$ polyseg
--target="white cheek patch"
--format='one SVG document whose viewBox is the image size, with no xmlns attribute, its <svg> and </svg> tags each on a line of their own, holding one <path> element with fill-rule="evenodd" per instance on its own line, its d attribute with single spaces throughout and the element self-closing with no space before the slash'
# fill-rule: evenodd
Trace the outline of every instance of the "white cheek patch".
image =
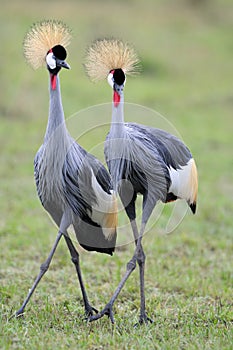
<svg viewBox="0 0 233 350">
<path fill-rule="evenodd" d="M 107 78 L 107 80 L 110 86 L 113 88 L 114 83 L 113 78 L 113 74 L 111 73 L 110 72 Z"/>
<path fill-rule="evenodd" d="M 56 67 L 56 62 L 54 58 L 52 51 L 51 53 L 48 53 L 46 57 L 46 61 L 47 65 L 51 68 L 49 69 L 55 69 Z"/>
</svg>

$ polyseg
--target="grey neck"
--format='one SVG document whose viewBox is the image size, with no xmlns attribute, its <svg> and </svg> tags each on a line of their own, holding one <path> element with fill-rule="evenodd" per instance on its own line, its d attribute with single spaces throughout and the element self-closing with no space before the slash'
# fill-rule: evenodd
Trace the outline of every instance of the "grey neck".
<svg viewBox="0 0 233 350">
<path fill-rule="evenodd" d="M 60 83 L 58 75 L 56 77 L 56 87 L 53 91 L 51 84 L 50 78 L 49 81 L 49 93 L 50 97 L 49 106 L 49 111 L 48 122 L 44 140 L 45 142 L 49 140 L 49 139 L 53 134 L 59 125 L 61 127 L 58 129 L 64 129 L 66 133 L 65 119 L 64 114 L 61 97 L 60 87 Z"/>
<path fill-rule="evenodd" d="M 120 100 L 120 103 L 116 106 L 115 106 L 113 101 L 112 106 L 112 121 L 110 131 L 112 138 L 121 138 L 123 137 L 125 133 L 124 116 L 124 94 L 122 89 Z"/>
</svg>

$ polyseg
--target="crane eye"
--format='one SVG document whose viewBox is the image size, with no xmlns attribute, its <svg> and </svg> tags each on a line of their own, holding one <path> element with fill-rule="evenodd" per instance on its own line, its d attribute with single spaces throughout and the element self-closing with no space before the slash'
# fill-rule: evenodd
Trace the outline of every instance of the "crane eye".
<svg viewBox="0 0 233 350">
<path fill-rule="evenodd" d="M 46 57 L 46 62 L 50 69 L 55 69 L 56 67 L 56 62 L 53 52 L 49 52 Z"/>
</svg>

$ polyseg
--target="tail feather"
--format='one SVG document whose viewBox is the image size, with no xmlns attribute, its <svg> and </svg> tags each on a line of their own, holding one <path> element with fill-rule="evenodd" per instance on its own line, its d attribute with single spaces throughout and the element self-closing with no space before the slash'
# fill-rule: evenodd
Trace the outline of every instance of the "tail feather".
<svg viewBox="0 0 233 350">
<path fill-rule="evenodd" d="M 96 203 L 92 204 L 91 212 L 89 214 L 90 218 L 95 222 L 102 227 L 104 236 L 107 240 L 111 240 L 116 233 L 117 221 L 117 199 L 115 194 L 112 190 L 108 193 L 104 190 L 97 180 L 93 172 L 92 173 L 92 189 L 94 190 L 96 197 Z"/>
<path fill-rule="evenodd" d="M 175 199 L 175 197 L 185 199 L 189 205 L 193 213 L 197 212 L 196 211 L 197 196 L 198 188 L 198 177 L 197 170 L 195 162 L 192 157 L 185 166 L 181 166 L 177 169 L 170 167 L 169 171 L 171 180 L 171 184 L 169 190 L 167 198 L 167 202 Z"/>
<path fill-rule="evenodd" d="M 117 211 L 117 199 L 115 195 L 113 193 L 112 196 L 112 200 L 109 206 L 108 211 L 104 216 L 103 218 L 102 229 L 103 227 L 103 232 L 106 238 L 111 240 L 111 239 L 116 233 L 117 224 L 118 220 Z"/>
<path fill-rule="evenodd" d="M 190 174 L 190 182 L 191 194 L 189 203 L 190 203 L 189 205 L 194 215 L 196 212 L 197 195 L 198 189 L 198 177 L 197 168 L 194 160 L 193 158 L 192 166 Z"/>
<path fill-rule="evenodd" d="M 81 246 L 85 249 L 89 251 L 94 251 L 107 254 L 112 255 L 115 249 L 116 241 L 116 230 L 113 232 L 111 238 L 106 238 L 103 230 L 101 226 L 92 221 L 89 217 L 85 217 L 85 218 L 81 220 L 76 224 L 74 226 L 75 233 L 78 241 Z"/>
<path fill-rule="evenodd" d="M 196 212 L 196 202 L 190 204 L 189 205 L 191 209 L 193 214 L 197 213 Z"/>
</svg>

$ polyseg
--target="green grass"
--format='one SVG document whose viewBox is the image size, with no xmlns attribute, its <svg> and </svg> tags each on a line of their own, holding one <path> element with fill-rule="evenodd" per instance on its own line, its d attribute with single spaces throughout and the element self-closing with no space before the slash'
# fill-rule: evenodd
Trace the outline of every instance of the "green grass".
<svg viewBox="0 0 233 350">
<path fill-rule="evenodd" d="M 232 154 L 233 106 L 232 81 L 232 23 L 233 6 L 230 0 L 217 0 L 200 2 L 179 0 L 173 2 L 148 0 L 144 1 L 82 1 L 1 2 L 0 24 L 1 48 L 0 78 L 1 82 L 0 107 L 0 199 L 0 258 L 1 332 L 0 349 L 204 349 L 232 349 L 233 337 L 233 316 L 232 299 L 233 291 L 232 236 L 233 186 L 232 182 L 233 162 Z M 74 269 L 63 240 L 58 248 L 49 271 L 44 277 L 28 305 L 24 319 L 10 319 L 11 315 L 19 308 L 50 249 L 56 236 L 56 228 L 43 210 L 37 197 L 33 177 L 33 158 L 43 139 L 46 123 L 48 104 L 47 71 L 42 69 L 34 72 L 25 64 L 22 54 L 22 40 L 31 23 L 44 18 L 61 18 L 73 28 L 74 37 L 69 49 L 68 61 L 73 70 L 61 72 L 63 103 L 67 118 L 81 110 L 77 118 L 69 119 L 70 133 L 76 137 L 88 129 L 87 133 L 80 137 L 80 142 L 88 149 L 103 141 L 107 128 L 97 128 L 92 135 L 88 128 L 110 120 L 110 115 L 96 116 L 86 111 L 87 107 L 111 101 L 111 92 L 107 83 L 91 84 L 85 75 L 82 65 L 86 47 L 95 37 L 116 36 L 133 43 L 142 60 L 143 73 L 135 78 L 128 78 L 125 90 L 125 102 L 143 105 L 159 112 L 176 128 L 192 151 L 198 165 L 200 186 L 197 216 L 187 215 L 172 234 L 166 235 L 164 231 L 172 210 L 171 205 L 164 209 L 158 221 L 144 237 L 144 247 L 146 255 L 146 293 L 148 314 L 156 321 L 150 325 L 134 329 L 139 313 L 139 292 L 138 271 L 134 272 L 114 305 L 116 325 L 112 326 L 107 317 L 91 324 L 84 322 L 81 296 Z M 100 310 L 109 299 L 125 270 L 125 266 L 133 253 L 133 243 L 118 248 L 115 255 L 111 257 L 80 251 L 83 274 L 91 303 Z M 119 240 L 129 231 L 123 227 L 127 220 L 123 212 L 120 216 Z M 155 126 L 158 119 L 143 114 L 141 122 Z M 127 120 L 133 120 L 134 116 L 125 115 Z"/>
</svg>

